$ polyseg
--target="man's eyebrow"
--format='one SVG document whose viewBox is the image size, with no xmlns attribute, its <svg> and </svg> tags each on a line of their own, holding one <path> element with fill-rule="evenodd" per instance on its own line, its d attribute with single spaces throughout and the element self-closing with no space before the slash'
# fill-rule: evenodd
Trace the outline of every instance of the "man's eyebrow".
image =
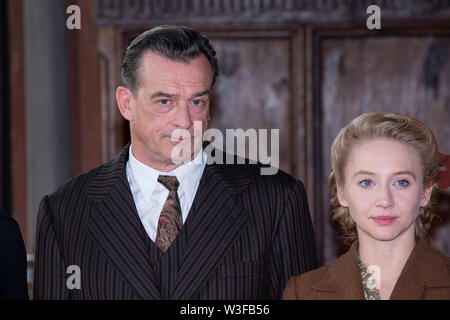
<svg viewBox="0 0 450 320">
<path fill-rule="evenodd" d="M 157 98 L 158 97 L 162 97 L 171 98 L 175 96 L 175 95 L 159 91 L 155 93 L 151 96 L 151 99 Z"/>
<path fill-rule="evenodd" d="M 169 98 L 175 97 L 178 95 L 172 94 L 167 93 L 159 91 L 155 93 L 151 96 L 151 100 L 152 99 L 160 97 L 164 97 Z M 209 95 L 210 94 L 210 90 L 208 89 L 202 92 L 194 93 L 192 97 L 197 97 L 205 95 Z"/>
<path fill-rule="evenodd" d="M 208 88 L 207 90 L 197 93 L 194 94 L 193 97 L 197 97 L 205 95 L 209 95 L 210 94 L 210 90 Z"/>
</svg>

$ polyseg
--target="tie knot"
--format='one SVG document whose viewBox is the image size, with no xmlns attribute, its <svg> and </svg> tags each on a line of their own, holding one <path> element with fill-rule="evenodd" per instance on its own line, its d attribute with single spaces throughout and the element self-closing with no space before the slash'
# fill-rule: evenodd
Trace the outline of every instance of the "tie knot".
<svg viewBox="0 0 450 320">
<path fill-rule="evenodd" d="M 159 182 L 166 188 L 170 191 L 177 191 L 179 184 L 179 183 L 176 176 L 172 176 L 160 175 L 158 178 L 158 182 Z"/>
</svg>

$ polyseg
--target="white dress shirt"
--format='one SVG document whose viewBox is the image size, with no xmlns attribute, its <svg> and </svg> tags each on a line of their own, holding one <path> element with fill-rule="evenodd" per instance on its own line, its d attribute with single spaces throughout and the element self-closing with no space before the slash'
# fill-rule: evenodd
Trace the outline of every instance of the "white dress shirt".
<svg viewBox="0 0 450 320">
<path fill-rule="evenodd" d="M 170 191 L 157 181 L 159 175 L 163 175 L 176 176 L 179 182 L 178 192 L 182 211 L 183 223 L 184 223 L 190 210 L 204 170 L 206 162 L 206 153 L 202 149 L 191 162 L 184 164 L 169 172 L 162 172 L 152 168 L 144 164 L 135 158 L 132 152 L 132 147 L 130 144 L 129 157 L 126 166 L 126 171 L 127 177 L 139 217 L 150 239 L 154 242 L 156 237 L 159 217 L 164 204 Z"/>
</svg>

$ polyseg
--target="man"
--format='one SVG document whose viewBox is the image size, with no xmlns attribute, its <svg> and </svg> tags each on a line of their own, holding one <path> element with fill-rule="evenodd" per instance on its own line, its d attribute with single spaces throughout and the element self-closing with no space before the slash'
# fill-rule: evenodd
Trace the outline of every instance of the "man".
<svg viewBox="0 0 450 320">
<path fill-rule="evenodd" d="M 261 165 L 206 163 L 209 155 L 195 143 L 200 135 L 194 131 L 194 122 L 201 124 L 203 133 L 208 124 L 211 89 L 218 74 L 215 52 L 206 37 L 187 27 L 161 26 L 145 32 L 134 40 L 127 49 L 122 68 L 122 85 L 115 91 L 120 113 L 130 122 L 131 142 L 115 159 L 76 178 L 42 200 L 38 218 L 34 296 L 38 299 L 279 299 L 289 278 L 317 267 L 316 250 L 312 225 L 303 184 L 283 172 L 268 176 L 260 175 Z M 193 147 L 189 148 L 176 148 L 181 144 Z M 175 161 L 178 156 L 189 163 Z M 69 266 L 75 271 L 66 273 Z"/>
</svg>

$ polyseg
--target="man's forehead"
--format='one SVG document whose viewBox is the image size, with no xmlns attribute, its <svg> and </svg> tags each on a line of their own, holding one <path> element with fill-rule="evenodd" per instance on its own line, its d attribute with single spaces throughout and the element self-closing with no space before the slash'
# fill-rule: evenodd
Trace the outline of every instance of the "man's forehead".
<svg viewBox="0 0 450 320">
<path fill-rule="evenodd" d="M 191 95 L 211 89 L 212 77 L 211 69 L 209 63 L 205 57 L 198 56 L 185 62 L 171 60 L 158 54 L 151 52 L 147 52 L 142 58 L 138 73 L 139 83 L 141 89 L 143 85 L 147 90 L 151 88 L 152 94 L 159 91 L 169 94 L 180 94 L 181 87 L 185 91 L 185 94 Z"/>
<path fill-rule="evenodd" d="M 149 50 L 142 54 L 140 61 L 140 66 L 151 67 L 153 66 L 156 67 L 168 65 L 176 65 L 179 67 L 187 67 L 191 66 L 196 67 L 209 67 L 211 72 L 211 67 L 209 62 L 206 56 L 202 53 L 193 57 L 184 58 L 176 59 L 170 58 L 165 56 L 161 53 Z"/>
</svg>

